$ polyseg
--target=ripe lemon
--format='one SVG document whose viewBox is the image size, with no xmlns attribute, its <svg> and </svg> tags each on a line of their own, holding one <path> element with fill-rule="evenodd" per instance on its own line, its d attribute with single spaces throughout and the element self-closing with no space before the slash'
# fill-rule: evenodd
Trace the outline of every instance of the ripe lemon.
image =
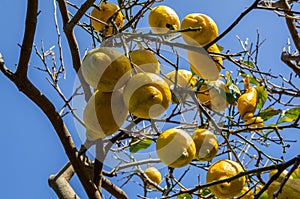
<svg viewBox="0 0 300 199">
<path fill-rule="evenodd" d="M 203 46 L 204 46 L 214 40 L 218 35 L 218 28 L 216 24 L 213 19 L 206 15 L 201 13 L 191 13 L 184 17 L 184 18 L 181 23 L 181 28 L 182 30 L 190 28 L 197 28 L 201 29 L 195 31 L 193 30 L 185 32 L 182 32 L 182 36 L 184 40 L 187 44 L 194 45 L 200 44 L 198 45 Z"/>
<path fill-rule="evenodd" d="M 260 128 L 264 127 L 264 121 L 261 117 L 257 116 L 259 117 L 253 117 L 249 119 L 245 122 L 245 125 L 248 125 L 252 128 Z"/>
<path fill-rule="evenodd" d="M 149 179 L 157 184 L 160 184 L 161 180 L 162 176 L 161 178 L 161 174 L 157 168 L 153 167 L 148 167 L 144 172 L 145 174 Z M 153 188 L 153 186 L 149 184 L 149 186 L 147 183 L 146 187 L 147 185 L 148 187 Z"/>
<path fill-rule="evenodd" d="M 193 90 L 193 88 L 195 85 L 197 81 L 197 78 L 191 73 L 193 72 L 183 69 L 179 69 L 178 71 L 174 70 L 170 72 L 167 74 L 166 75 L 164 79 L 168 84 L 170 87 L 170 89 L 174 91 L 175 83 L 177 84 L 175 85 L 183 88 L 187 88 L 191 90 Z M 181 102 L 186 100 L 189 96 L 189 95 L 183 92 L 179 93 L 177 92 L 175 93 L 173 92 L 174 97 L 173 95 L 172 101 L 175 103 Z"/>
<path fill-rule="evenodd" d="M 299 190 L 300 184 L 300 179 L 288 179 L 284 186 L 283 186 L 282 190 L 279 194 L 277 198 L 280 199 L 298 199 L 300 194 L 300 188 Z M 268 194 L 268 198 L 270 199 L 274 198 L 273 195 L 279 188 L 281 183 L 282 182 L 273 181 L 269 187 L 267 192 Z"/>
<path fill-rule="evenodd" d="M 135 50 L 130 52 L 129 54 L 132 62 L 133 63 L 136 65 L 137 72 L 148 72 L 158 74 L 160 73 L 160 64 L 154 53 L 148 50 L 140 49 L 139 50 Z"/>
<path fill-rule="evenodd" d="M 123 97 L 121 90 L 117 90 L 111 93 L 107 92 L 102 92 L 97 89 L 89 100 L 84 110 L 83 117 L 84 122 L 86 126 L 87 132 L 87 137 L 93 140 L 107 136 L 111 135 L 119 129 L 125 121 L 128 114 L 128 110 L 125 105 L 122 99 Z"/>
<path fill-rule="evenodd" d="M 243 196 L 239 199 L 254 199 L 254 193 L 251 189 L 249 192 L 249 188 L 245 186 L 245 188 L 244 186 L 240 194 L 238 195 Z M 247 193 L 246 195 L 242 195 L 246 193 Z"/>
<path fill-rule="evenodd" d="M 82 62 L 81 69 L 84 77 L 88 84 L 97 89 L 103 92 L 111 92 L 115 89 L 121 88 L 128 80 L 130 78 L 131 66 L 129 59 L 124 55 L 120 52 L 112 48 L 106 47 L 100 47 L 102 48 L 97 48 L 90 51 L 86 54 Z"/>
<path fill-rule="evenodd" d="M 255 111 L 258 100 L 258 96 L 257 91 L 255 87 L 249 86 L 249 77 L 246 77 L 244 80 L 245 89 L 245 93 L 242 94 L 238 99 L 238 109 L 242 119 L 247 120 L 252 118 Z"/>
<path fill-rule="evenodd" d="M 100 8 L 94 8 L 91 13 L 91 16 L 99 20 L 108 24 L 107 28 L 105 24 L 92 19 L 91 20 L 92 25 L 95 30 L 95 31 L 103 33 L 105 35 L 112 35 L 114 31 L 114 25 L 108 20 L 112 17 L 113 17 L 113 21 L 119 29 L 120 28 L 122 27 L 124 23 L 124 19 L 123 15 L 120 10 L 119 6 L 113 3 L 109 2 L 103 2 L 97 6 Z"/>
<path fill-rule="evenodd" d="M 170 167 L 175 168 L 179 168 L 184 166 L 190 163 L 194 157 L 196 152 L 196 149 L 195 144 L 193 140 L 189 134 L 185 131 L 181 129 L 172 128 L 163 132 L 158 138 L 156 144 L 156 151 L 159 158 L 162 162 Z"/>
<path fill-rule="evenodd" d="M 220 59 L 219 57 L 212 57 L 208 54 L 206 50 L 202 48 L 199 48 L 199 52 L 188 50 L 188 59 L 190 66 L 191 70 L 197 75 L 203 79 L 206 80 L 210 81 L 214 81 L 218 79 L 220 74 L 221 68 L 222 70 Z"/>
<path fill-rule="evenodd" d="M 174 10 L 167 6 L 161 5 L 152 9 L 148 17 L 148 22 L 150 26 L 155 33 L 165 33 L 169 31 L 170 30 L 178 30 L 180 27 L 180 21 L 178 16 Z"/>
<path fill-rule="evenodd" d="M 138 73 L 130 79 L 125 87 L 123 97 L 125 104 L 129 110 L 129 112 L 133 114 L 138 117 L 146 119 L 150 119 L 158 116 L 165 112 L 169 105 L 171 101 L 171 92 L 167 83 L 160 77 L 156 74 L 152 73 Z"/>
<path fill-rule="evenodd" d="M 232 177 L 238 174 L 243 171 L 243 169 L 237 162 L 229 160 L 219 160 L 211 165 L 207 173 L 206 178 L 206 182 L 209 183 L 215 181 L 221 180 Z M 213 194 L 217 197 L 222 199 L 234 197 L 240 193 L 245 185 L 246 181 L 246 177 L 244 176 L 239 178 L 238 178 L 229 182 L 225 182 L 220 184 L 214 185 L 210 187 L 209 188 Z"/>
<path fill-rule="evenodd" d="M 277 179 L 274 180 L 280 182 L 281 182 L 288 173 L 288 170 L 284 170 Z M 269 174 L 269 179 L 279 171 L 276 169 L 273 170 L 271 170 Z M 289 179 L 293 179 L 293 178 L 292 174 L 289 178 Z"/>
<path fill-rule="evenodd" d="M 223 110 L 227 108 L 228 104 L 227 99 L 226 101 L 226 96 L 225 92 L 229 92 L 228 88 L 226 87 L 225 86 L 224 82 L 220 81 L 222 80 L 219 80 L 215 81 L 207 82 L 207 84 L 205 84 L 201 85 L 197 94 L 197 97 L 201 103 L 205 105 L 211 109 L 217 112 L 223 111 Z"/>
<path fill-rule="evenodd" d="M 196 158 L 200 161 L 211 161 L 216 155 L 218 151 L 218 142 L 217 138 L 214 133 L 206 129 L 202 129 L 198 128 L 193 132 L 192 137 L 196 147 Z"/>
</svg>

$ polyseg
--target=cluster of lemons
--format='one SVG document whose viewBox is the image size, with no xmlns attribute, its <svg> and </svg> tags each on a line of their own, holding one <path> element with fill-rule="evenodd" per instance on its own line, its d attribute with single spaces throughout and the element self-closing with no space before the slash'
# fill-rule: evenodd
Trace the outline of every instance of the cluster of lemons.
<svg viewBox="0 0 300 199">
<path fill-rule="evenodd" d="M 123 125 L 129 113 L 139 118 L 150 119 L 162 115 L 168 108 L 171 102 L 179 104 L 182 100 L 175 100 L 172 96 L 174 85 L 182 88 L 191 90 L 195 92 L 199 101 L 212 110 L 218 112 L 224 110 L 228 105 L 226 98 L 220 94 L 219 89 L 229 92 L 227 87 L 219 78 L 222 67 L 222 59 L 219 48 L 214 42 L 206 51 L 202 48 L 198 51 L 187 50 L 191 71 L 183 69 L 175 70 L 161 77 L 160 64 L 154 52 L 141 48 L 130 52 L 128 57 L 119 51 L 109 47 L 104 47 L 93 49 L 86 54 L 82 62 L 81 71 L 87 83 L 95 89 L 95 91 L 85 107 L 83 118 L 86 128 L 86 135 L 89 140 L 94 140 L 111 135 Z M 184 130 L 179 128 L 171 128 L 160 134 L 156 143 L 156 151 L 161 161 L 170 167 L 179 168 L 188 164 L 195 158 L 201 161 L 211 161 L 216 155 L 218 151 L 218 141 L 216 135 L 207 129 L 195 129 L 192 136 Z M 163 34 L 170 31 L 180 31 L 183 39 L 188 45 L 202 47 L 213 42 L 218 35 L 218 29 L 216 23 L 209 16 L 199 13 L 193 13 L 188 15 L 180 22 L 179 18 L 174 10 L 167 6 L 158 6 L 150 10 L 148 21 L 154 33 Z M 113 35 L 115 30 L 122 27 L 124 23 L 124 18 L 118 6 L 109 2 L 103 2 L 91 12 L 91 22 L 94 30 L 104 35 Z M 238 109 L 243 119 L 253 127 L 260 127 L 264 125 L 261 118 L 253 116 L 257 102 L 257 93 L 255 88 L 249 86 L 249 79 L 245 78 L 245 92 L 238 100 Z M 231 160 L 219 160 L 211 165 L 206 176 L 207 183 L 232 177 L 244 171 L 241 165 Z M 247 192 L 246 177 L 241 177 L 234 180 L 211 186 L 210 191 L 219 198 L 229 198 Z M 149 179 L 155 183 L 159 184 L 161 180 L 161 174 L 155 167 L 149 167 L 144 172 Z M 205 80 L 202 84 L 196 86 L 198 78 Z M 207 52 L 214 53 L 209 57 Z M 189 97 L 186 94 L 183 98 Z"/>
</svg>

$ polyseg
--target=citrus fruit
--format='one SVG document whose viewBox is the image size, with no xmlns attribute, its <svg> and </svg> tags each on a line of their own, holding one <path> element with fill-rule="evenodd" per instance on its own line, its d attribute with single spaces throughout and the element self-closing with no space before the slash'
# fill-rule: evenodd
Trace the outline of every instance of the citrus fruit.
<svg viewBox="0 0 300 199">
<path fill-rule="evenodd" d="M 225 86 L 224 82 L 220 81 L 222 80 L 216 80 L 218 81 L 213 81 L 207 82 L 201 85 L 200 86 L 197 93 L 197 97 L 200 102 L 212 110 L 218 112 L 222 111 L 227 108 L 228 104 L 227 100 L 226 99 L 226 93 L 224 92 L 229 92 L 228 88 L 226 87 Z"/>
<path fill-rule="evenodd" d="M 129 54 L 132 62 L 136 67 L 137 72 L 149 72 L 157 74 L 161 73 L 160 72 L 160 64 L 154 53 L 148 50 L 142 49 L 138 49 L 140 50 L 135 50 L 130 52 Z"/>
<path fill-rule="evenodd" d="M 215 53 L 217 54 L 212 54 L 210 55 L 214 61 L 219 71 L 221 71 L 222 70 L 223 60 L 221 56 L 220 55 L 216 55 L 220 53 L 220 50 L 217 44 L 214 44 L 212 45 L 206 50 L 211 53 Z"/>
<path fill-rule="evenodd" d="M 188 50 L 188 59 L 190 66 L 191 70 L 197 75 L 203 79 L 206 80 L 210 81 L 214 81 L 218 79 L 222 68 L 220 64 L 219 63 L 220 60 L 216 60 L 218 59 L 216 58 L 213 59 L 204 48 L 199 48 L 198 51 L 194 51 Z"/>
<path fill-rule="evenodd" d="M 277 198 L 278 199 L 294 199 L 299 198 L 300 192 L 300 188 L 299 190 L 300 184 L 300 179 L 289 179 L 285 184 L 282 189 Z M 275 181 L 273 181 L 269 187 L 267 192 L 268 194 L 269 199 L 271 199 L 273 198 L 273 194 L 279 189 L 281 182 Z"/>
<path fill-rule="evenodd" d="M 167 83 L 160 77 L 156 74 L 152 73 L 138 73 L 131 78 L 128 82 L 124 89 L 123 99 L 130 113 L 134 114 L 136 116 L 141 118 L 148 119 L 156 117 L 164 113 L 168 107 L 171 101 L 171 92 Z"/>
<path fill-rule="evenodd" d="M 195 157 L 200 161 L 211 161 L 216 155 L 218 151 L 218 142 L 217 138 L 214 133 L 206 129 L 202 129 L 198 128 L 193 132 L 192 137 L 196 147 L 196 153 Z"/>
<path fill-rule="evenodd" d="M 180 21 L 178 16 L 175 11 L 171 8 L 167 6 L 163 5 L 161 5 L 156 7 L 155 7 L 151 10 L 149 15 L 148 18 L 148 22 L 152 30 L 156 33 L 165 33 L 169 31 L 170 30 L 178 30 L 180 27 Z"/>
<path fill-rule="evenodd" d="M 300 167 L 298 167 L 298 168 L 294 170 L 291 176 L 291 177 L 296 178 L 300 178 Z"/>
<path fill-rule="evenodd" d="M 244 87 L 245 91 L 238 99 L 238 109 L 241 116 L 243 120 L 247 120 L 252 118 L 255 111 L 258 100 L 258 96 L 256 88 L 249 85 L 250 84 L 250 80 L 248 76 L 244 79 Z"/>
<path fill-rule="evenodd" d="M 253 117 L 249 119 L 245 122 L 245 126 L 246 125 L 252 128 L 260 128 L 264 127 L 264 121 L 261 117 L 257 116 L 259 117 Z"/>
<path fill-rule="evenodd" d="M 275 178 L 275 181 L 281 182 L 287 174 L 288 172 L 288 170 L 284 170 L 279 176 L 276 180 Z M 279 171 L 276 169 L 273 170 L 271 170 L 269 174 L 269 179 Z M 292 174 L 289 178 L 289 179 L 293 179 L 293 178 Z"/>
<path fill-rule="evenodd" d="M 176 85 L 176 87 L 189 88 L 187 89 L 193 90 L 193 88 L 195 85 L 197 81 L 197 77 L 193 76 L 192 72 L 184 69 L 179 69 L 178 71 L 174 70 L 166 74 L 165 78 L 164 79 L 168 84 L 169 85 L 173 95 L 172 100 L 175 103 L 177 103 L 185 101 L 189 96 L 188 94 L 183 91 L 184 92 L 177 92 L 175 88 L 175 83 Z"/>
<path fill-rule="evenodd" d="M 160 184 L 162 176 L 161 178 L 161 174 L 157 168 L 153 167 L 149 167 L 147 168 L 146 168 L 144 172 L 147 177 L 153 182 L 157 184 Z M 153 186 L 151 185 L 147 185 L 149 184 L 145 185 L 151 188 L 153 188 Z"/>
<path fill-rule="evenodd" d="M 159 136 L 156 143 L 156 151 L 159 158 L 162 162 L 170 167 L 175 168 L 179 168 L 184 166 L 190 163 L 194 157 L 196 152 L 196 149 L 195 144 L 193 140 L 189 134 L 185 131 L 181 129 L 174 128 L 170 128 L 159 135 Z"/>
<path fill-rule="evenodd" d="M 210 166 L 206 176 L 206 182 L 209 183 L 215 181 L 226 179 L 234 176 L 238 174 L 243 171 L 243 169 L 237 162 L 229 160 L 219 160 Z M 239 194 L 242 190 L 245 185 L 246 181 L 246 177 L 244 176 L 239 178 L 238 178 L 229 182 L 226 182 L 219 184 L 214 185 L 209 187 L 209 188 L 213 194 L 217 197 L 222 199 L 225 198 L 230 198 L 235 196 Z"/>
<path fill-rule="evenodd" d="M 254 193 L 251 189 L 249 192 L 249 188 L 245 186 L 245 188 L 244 186 L 240 194 L 238 195 L 243 197 L 240 197 L 240 199 L 254 199 Z M 245 194 L 246 193 L 248 194 Z"/>
<path fill-rule="evenodd" d="M 86 54 L 82 62 L 81 69 L 83 75 L 88 84 L 97 89 L 103 92 L 111 92 L 115 89 L 118 89 L 122 87 L 130 77 L 131 71 L 131 65 L 129 59 L 124 55 L 120 52 L 112 48 L 106 47 L 100 47 L 102 48 L 97 48 L 90 51 Z"/>
<path fill-rule="evenodd" d="M 268 199 L 268 197 L 267 190 L 263 192 L 259 197 L 259 199 Z M 258 194 L 260 190 L 265 186 L 262 185 L 260 185 L 256 187 L 255 194 Z"/>
<path fill-rule="evenodd" d="M 119 10 L 119 6 L 113 3 L 109 2 L 103 2 L 100 4 L 92 10 L 91 15 L 93 17 L 99 20 L 99 21 L 92 19 L 91 20 L 92 25 L 95 31 L 103 33 L 105 35 L 112 35 L 114 31 L 114 26 L 109 20 L 112 16 L 112 20 L 119 29 L 123 26 L 124 20 L 123 14 Z M 108 26 L 106 28 L 105 22 Z M 104 22 L 105 23 L 102 23 L 100 22 Z"/>
<path fill-rule="evenodd" d="M 199 28 L 199 30 L 194 30 L 182 32 L 182 36 L 184 40 L 187 44 L 194 45 L 200 44 L 198 45 L 203 46 L 213 41 L 218 35 L 218 28 L 216 24 L 213 19 L 206 15 L 201 13 L 192 13 L 185 16 L 181 23 L 181 28 L 182 30 L 190 28 L 194 29 Z"/>
<path fill-rule="evenodd" d="M 111 93 L 107 92 L 103 92 L 96 90 L 89 100 L 84 110 L 83 117 L 84 122 L 87 130 L 88 137 L 93 140 L 111 135 L 119 129 L 125 121 L 128 114 L 128 110 L 125 105 L 122 99 L 123 97 L 121 90 L 117 90 Z"/>
</svg>

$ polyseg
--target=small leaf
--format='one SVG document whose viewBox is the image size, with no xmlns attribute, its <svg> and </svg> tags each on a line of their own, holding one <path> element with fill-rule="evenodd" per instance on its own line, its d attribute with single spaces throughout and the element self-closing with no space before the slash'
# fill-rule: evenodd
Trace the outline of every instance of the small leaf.
<svg viewBox="0 0 300 199">
<path fill-rule="evenodd" d="M 217 46 L 220 52 L 224 50 L 224 47 L 217 44 Z"/>
<path fill-rule="evenodd" d="M 291 109 L 285 110 L 282 114 L 280 119 L 279 119 L 278 123 L 291 122 L 295 121 L 299 116 L 300 114 L 300 108 L 293 108 Z"/>
<path fill-rule="evenodd" d="M 229 89 L 233 90 L 234 92 L 240 95 L 241 94 L 240 90 L 237 85 L 236 86 L 233 82 L 229 87 Z"/>
<path fill-rule="evenodd" d="M 264 86 L 257 86 L 256 88 L 258 95 L 258 102 L 256 107 L 257 109 L 261 109 L 266 101 L 268 96 L 268 95 L 267 91 L 266 91 Z"/>
<path fill-rule="evenodd" d="M 139 150 L 143 150 L 148 148 L 152 143 L 152 140 L 147 138 L 145 138 L 141 140 L 137 138 L 135 138 L 131 140 L 132 145 L 130 147 L 130 151 L 131 153 L 135 153 L 139 151 Z"/>
<path fill-rule="evenodd" d="M 177 196 L 177 199 L 192 199 L 192 196 L 190 194 L 186 193 L 182 194 L 181 194 Z"/>
<path fill-rule="evenodd" d="M 290 109 L 285 112 L 285 116 L 287 116 L 289 118 L 293 119 L 295 121 L 300 115 L 300 107 L 298 108 L 294 108 Z"/>
<path fill-rule="evenodd" d="M 253 62 L 249 61 L 243 61 L 243 63 L 246 67 L 250 68 L 254 68 L 254 66 Z"/>
<path fill-rule="evenodd" d="M 235 104 L 236 100 L 236 99 L 232 93 L 227 93 L 226 91 L 226 99 L 229 104 Z"/>
<path fill-rule="evenodd" d="M 230 72 L 227 71 L 226 73 L 226 77 L 227 81 L 225 85 L 227 87 L 231 90 L 240 95 L 240 93 L 241 95 L 240 90 L 237 85 L 233 83 L 232 78 Z"/>
<path fill-rule="evenodd" d="M 268 108 L 264 110 L 261 110 L 258 115 L 259 116 L 265 121 L 271 118 L 276 115 L 280 114 L 280 113 L 283 111 L 279 109 L 277 110 L 273 108 Z"/>
</svg>

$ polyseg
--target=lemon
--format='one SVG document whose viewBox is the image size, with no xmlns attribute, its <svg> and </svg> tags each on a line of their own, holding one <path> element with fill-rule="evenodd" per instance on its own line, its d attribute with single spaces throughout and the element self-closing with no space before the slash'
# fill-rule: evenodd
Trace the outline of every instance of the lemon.
<svg viewBox="0 0 300 199">
<path fill-rule="evenodd" d="M 249 119 L 245 122 L 245 125 L 248 125 L 252 128 L 260 128 L 264 127 L 264 121 L 261 117 L 257 116 L 259 117 L 253 117 Z"/>
<path fill-rule="evenodd" d="M 195 85 L 197 81 L 197 78 L 191 73 L 193 72 L 183 69 L 176 70 L 174 70 L 166 74 L 164 79 L 168 84 L 173 92 L 172 94 L 174 95 L 172 99 L 173 102 L 175 103 L 185 101 L 189 96 L 189 95 L 183 92 L 177 93 L 179 92 L 174 93 L 175 84 L 175 82 L 177 87 L 180 86 L 178 87 L 186 88 L 192 90 Z"/>
<path fill-rule="evenodd" d="M 181 23 L 181 28 L 182 30 L 190 28 L 194 29 L 199 28 L 199 30 L 194 30 L 183 32 L 182 31 L 182 36 L 184 40 L 187 44 L 194 45 L 200 44 L 198 45 L 203 46 L 213 41 L 218 35 L 218 28 L 216 24 L 212 18 L 204 14 L 200 13 L 192 13 L 185 16 Z"/>
<path fill-rule="evenodd" d="M 194 51 L 188 50 L 188 59 L 190 66 L 191 70 L 197 75 L 203 79 L 206 80 L 210 81 L 214 81 L 218 79 L 222 68 L 219 62 L 221 61 L 216 59 L 216 56 L 214 59 L 209 55 L 205 49 L 199 47 L 199 51 Z"/>
<path fill-rule="evenodd" d="M 150 26 L 155 33 L 165 33 L 169 31 L 170 30 L 178 30 L 180 27 L 180 21 L 178 16 L 174 10 L 167 6 L 161 5 L 156 7 L 155 7 L 151 10 L 149 15 L 148 18 L 148 22 Z"/>
<path fill-rule="evenodd" d="M 132 62 L 133 63 L 136 65 L 137 72 L 149 72 L 157 74 L 161 73 L 160 72 L 160 64 L 154 53 L 148 50 L 142 49 L 138 49 L 140 50 L 135 50 L 130 52 L 129 54 Z"/>
<path fill-rule="evenodd" d="M 156 151 L 159 158 L 162 162 L 170 167 L 175 168 L 179 168 L 184 166 L 190 163 L 194 157 L 196 152 L 196 149 L 194 141 L 188 133 L 182 129 L 170 128 L 162 133 L 158 138 L 156 144 Z"/>
<path fill-rule="evenodd" d="M 291 177 L 296 178 L 300 178 L 300 167 L 298 167 L 298 168 L 294 170 L 291 176 Z"/>
<path fill-rule="evenodd" d="M 123 15 L 120 10 L 119 6 L 113 3 L 109 2 L 103 2 L 97 6 L 100 8 L 94 8 L 91 13 L 91 16 L 103 22 L 105 22 L 103 23 L 97 21 L 93 19 L 91 19 L 91 21 L 92 25 L 95 30 L 95 31 L 103 33 L 105 35 L 112 35 L 114 31 L 114 25 L 108 20 L 112 17 L 113 22 L 118 28 L 122 27 L 124 23 L 124 19 Z M 104 23 L 109 24 L 107 28 L 105 24 Z"/>
<path fill-rule="evenodd" d="M 171 92 L 167 83 L 160 77 L 156 74 L 152 73 L 138 73 L 130 79 L 125 87 L 123 97 L 125 104 L 129 110 L 129 112 L 140 118 L 149 119 L 156 117 L 164 113 L 168 107 L 171 101 Z"/>
<path fill-rule="evenodd" d="M 160 184 L 162 176 L 161 178 L 161 174 L 157 168 L 153 167 L 149 167 L 147 168 L 146 168 L 144 172 L 147 177 L 153 182 L 157 184 Z M 153 188 L 153 186 L 151 185 L 145 185 L 151 188 Z"/>
<path fill-rule="evenodd" d="M 197 97 L 201 103 L 205 105 L 211 109 L 217 112 L 223 111 L 223 110 L 227 108 L 228 104 L 227 99 L 226 101 L 226 96 L 225 92 L 229 92 L 228 88 L 226 87 L 225 86 L 224 82 L 220 81 L 222 80 L 218 80 L 216 81 L 206 82 L 206 84 L 201 85 L 197 94 Z"/>
<path fill-rule="evenodd" d="M 121 90 L 117 90 L 111 93 L 107 92 L 103 92 L 96 90 L 89 100 L 84 110 L 83 117 L 84 122 L 87 130 L 86 134 L 89 139 L 93 140 L 111 135 L 119 129 L 125 121 L 128 114 L 128 110 L 125 105 L 122 99 L 123 97 Z"/>
<path fill-rule="evenodd" d="M 198 128 L 193 132 L 192 137 L 196 147 L 196 158 L 200 161 L 211 161 L 216 155 L 218 151 L 218 142 L 217 138 L 214 133 L 206 129 L 202 129 Z"/>
<path fill-rule="evenodd" d="M 284 186 L 283 186 L 282 190 L 279 194 L 277 198 L 280 199 L 298 199 L 300 194 L 300 188 L 299 190 L 300 184 L 300 179 L 288 179 Z M 275 181 L 273 181 L 269 187 L 267 193 L 268 193 L 268 197 L 269 199 L 273 199 L 273 194 L 279 189 L 281 182 Z"/>
<path fill-rule="evenodd" d="M 243 169 L 237 162 L 229 160 L 219 160 L 210 166 L 206 176 L 206 182 L 209 183 L 215 181 L 221 180 L 232 177 L 238 174 L 243 171 Z M 209 188 L 213 194 L 217 197 L 222 199 L 234 197 L 240 193 L 245 185 L 246 181 L 246 177 L 244 176 L 239 178 L 238 178 L 229 182 L 225 182 L 220 184 L 214 185 L 210 187 Z"/>
<path fill-rule="evenodd" d="M 281 182 L 288 173 L 288 170 L 284 170 L 277 179 L 274 180 L 280 182 Z M 278 170 L 276 169 L 272 170 L 271 170 L 269 174 L 269 179 L 274 175 L 276 174 Z M 293 178 L 292 174 L 289 178 L 289 179 L 293 179 Z"/>
<path fill-rule="evenodd" d="M 251 189 L 249 192 L 249 188 L 245 186 L 245 188 L 244 186 L 240 194 L 238 195 L 243 196 L 239 198 L 242 199 L 254 199 L 254 193 Z M 243 194 L 248 193 L 245 195 Z"/>
<path fill-rule="evenodd" d="M 120 52 L 112 48 L 106 47 L 100 47 L 102 48 L 97 48 L 90 51 L 86 54 L 82 62 L 81 69 L 83 75 L 88 84 L 97 89 L 103 92 L 111 92 L 115 89 L 121 88 L 127 82 L 130 77 L 131 73 L 131 65 L 129 59 L 124 55 Z"/>
</svg>

